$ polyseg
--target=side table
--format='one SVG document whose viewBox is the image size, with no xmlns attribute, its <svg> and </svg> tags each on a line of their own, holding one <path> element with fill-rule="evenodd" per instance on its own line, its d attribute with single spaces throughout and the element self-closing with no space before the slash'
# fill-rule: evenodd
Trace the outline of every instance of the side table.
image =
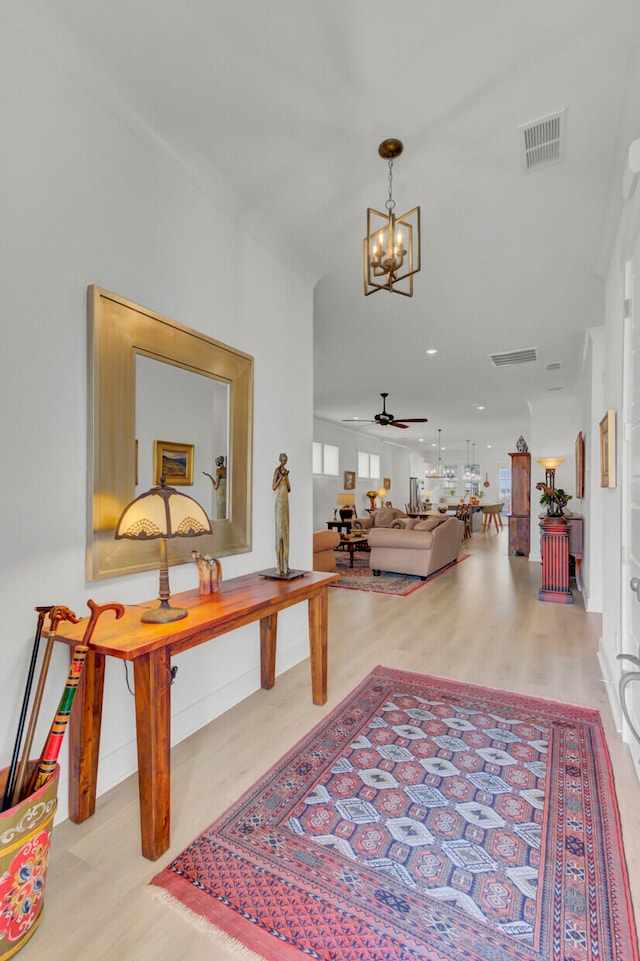
<svg viewBox="0 0 640 961">
<path fill-rule="evenodd" d="M 326 521 L 328 529 L 334 529 L 340 532 L 344 529 L 345 534 L 351 531 L 352 522 L 350 518 L 349 520 L 338 520 Z"/>
</svg>

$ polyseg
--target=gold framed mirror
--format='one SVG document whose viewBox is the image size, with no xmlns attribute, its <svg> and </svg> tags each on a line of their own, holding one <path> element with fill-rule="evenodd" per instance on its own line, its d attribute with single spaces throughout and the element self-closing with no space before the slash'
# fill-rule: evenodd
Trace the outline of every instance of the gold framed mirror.
<svg viewBox="0 0 640 961">
<path fill-rule="evenodd" d="M 169 543 L 169 564 L 190 563 L 192 549 L 218 557 L 251 550 L 251 510 L 253 402 L 253 357 L 124 299 L 92 284 L 88 289 L 88 466 L 87 577 L 89 581 L 158 568 L 157 544 L 114 539 L 114 532 L 122 510 L 136 495 L 140 458 L 154 456 L 147 450 L 154 440 L 179 441 L 189 447 L 195 435 L 195 478 L 214 470 L 212 452 L 226 459 L 226 506 L 223 519 L 215 515 L 212 503 L 213 491 L 204 497 L 188 487 L 184 490 L 199 501 L 212 518 L 212 534 L 196 538 L 174 538 Z M 176 410 L 176 391 L 168 399 L 161 394 L 153 408 L 171 415 L 178 437 L 139 437 L 136 416 L 136 370 L 139 357 L 165 365 L 154 379 L 169 390 L 172 378 L 162 376 L 177 368 L 198 378 L 210 378 L 214 397 L 225 396 L 223 415 L 217 414 L 218 422 L 224 421 L 223 434 L 215 437 L 215 430 L 193 424 L 194 407 Z M 199 417 L 215 419 L 208 401 L 198 403 Z M 202 397 L 203 380 L 194 381 L 194 396 Z M 209 432 L 212 436 L 208 447 L 199 440 Z M 192 392 L 181 388 L 177 393 L 187 400 Z M 160 429 L 146 426 L 147 432 Z"/>
</svg>

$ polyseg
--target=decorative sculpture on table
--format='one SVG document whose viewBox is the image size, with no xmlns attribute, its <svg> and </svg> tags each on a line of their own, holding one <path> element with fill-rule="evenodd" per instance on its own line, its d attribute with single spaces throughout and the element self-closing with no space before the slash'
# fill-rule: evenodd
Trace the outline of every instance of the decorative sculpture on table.
<svg viewBox="0 0 640 961">
<path fill-rule="evenodd" d="M 547 512 L 547 516 L 558 518 L 563 518 L 563 511 L 572 495 L 567 495 L 564 490 L 553 488 L 542 482 L 536 483 L 536 489 L 543 491 L 540 501 L 541 504 L 546 504 Z"/>
<path fill-rule="evenodd" d="M 222 567 L 219 560 L 208 555 L 203 555 L 199 552 L 193 549 L 192 556 L 197 566 L 199 577 L 199 593 L 203 595 L 218 592 L 222 579 Z"/>
<path fill-rule="evenodd" d="M 519 453 L 528 453 L 528 446 L 523 436 L 521 434 L 516 443 L 516 451 Z"/>
<path fill-rule="evenodd" d="M 202 472 L 211 479 L 213 487 L 216 493 L 215 498 L 216 506 L 215 519 L 226 519 L 226 467 L 224 455 L 219 455 L 215 460 L 216 470 L 215 477 L 206 471 Z"/>
<path fill-rule="evenodd" d="M 279 463 L 273 474 L 272 489 L 276 493 L 275 504 L 275 546 L 277 567 L 261 572 L 264 577 L 274 579 L 291 580 L 302 576 L 307 572 L 303 570 L 295 570 L 289 567 L 289 494 L 291 490 L 289 471 L 286 466 L 288 459 L 287 453 L 280 453 L 279 458 Z"/>
<path fill-rule="evenodd" d="M 291 489 L 289 477 L 289 470 L 285 467 L 288 459 L 286 452 L 279 455 L 279 463 L 274 472 L 272 488 L 276 493 L 275 510 L 275 543 L 278 576 L 285 577 L 289 575 L 289 501 L 288 496 Z"/>
</svg>

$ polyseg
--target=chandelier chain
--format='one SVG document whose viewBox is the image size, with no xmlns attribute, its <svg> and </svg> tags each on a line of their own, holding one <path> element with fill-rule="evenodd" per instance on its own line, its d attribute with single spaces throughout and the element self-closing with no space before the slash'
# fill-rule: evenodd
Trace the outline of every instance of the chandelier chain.
<svg viewBox="0 0 640 961">
<path fill-rule="evenodd" d="M 388 162 L 389 171 L 388 176 L 388 198 L 385 204 L 386 208 L 390 211 L 394 209 L 395 205 L 395 202 L 392 197 L 393 166 L 393 161 L 391 158 Z"/>
</svg>

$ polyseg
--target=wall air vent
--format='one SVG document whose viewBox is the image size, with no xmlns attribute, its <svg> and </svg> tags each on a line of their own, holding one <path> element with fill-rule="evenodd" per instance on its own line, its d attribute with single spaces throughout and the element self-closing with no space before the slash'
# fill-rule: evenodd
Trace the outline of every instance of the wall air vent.
<svg viewBox="0 0 640 961">
<path fill-rule="evenodd" d="M 546 365 L 546 369 L 549 371 L 559 370 L 562 366 L 562 362 L 553 362 Z"/>
<path fill-rule="evenodd" d="M 531 348 L 514 351 L 501 353 L 492 354 L 488 355 L 495 366 L 504 366 L 535 362 L 537 359 L 537 348 Z"/>
<path fill-rule="evenodd" d="M 519 127 L 522 164 L 524 172 L 529 172 L 538 168 L 551 165 L 564 159 L 566 135 L 566 108 L 556 113 L 530 122 Z"/>
</svg>

